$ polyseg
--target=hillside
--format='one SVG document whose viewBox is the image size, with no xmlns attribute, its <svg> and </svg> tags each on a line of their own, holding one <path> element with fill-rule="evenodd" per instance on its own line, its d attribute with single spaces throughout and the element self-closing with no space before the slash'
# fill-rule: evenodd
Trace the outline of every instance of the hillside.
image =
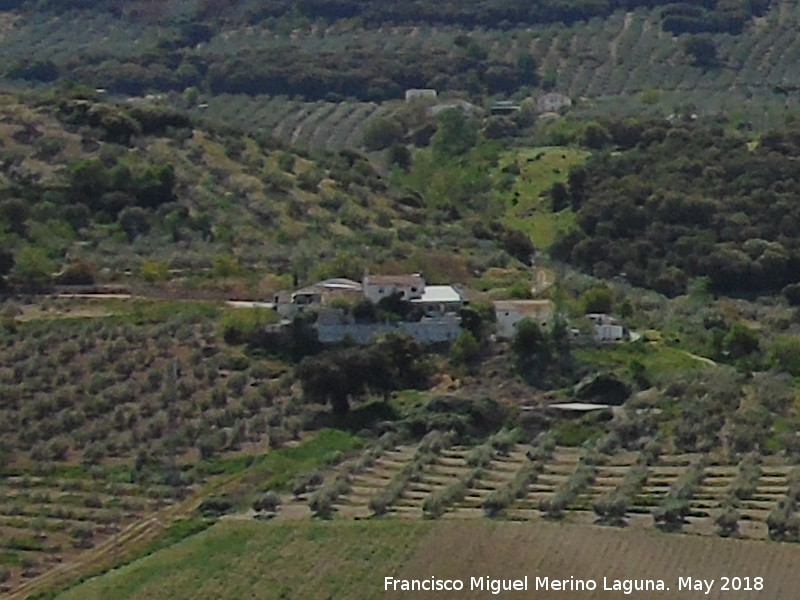
<svg viewBox="0 0 800 600">
<path fill-rule="evenodd" d="M 469 233 L 470 214 L 457 221 L 446 219 L 446 209 L 426 205 L 425 201 L 402 187 L 390 184 L 365 156 L 351 150 L 311 157 L 284 148 L 270 136 L 254 135 L 195 120 L 171 109 L 109 102 L 88 91 L 64 89 L 57 100 L 50 96 L 4 96 L 0 137 L 4 146 L 0 177 L 2 244 L 16 265 L 5 262 L 10 281 L 23 289 L 46 289 L 55 272 L 59 283 L 146 283 L 163 286 L 178 278 L 184 288 L 220 289 L 231 295 L 263 298 L 275 290 L 335 275 L 359 279 L 365 268 L 428 272 L 431 281 L 465 281 L 485 268 L 475 240 Z M 499 266 L 510 266 L 514 261 L 504 250 L 501 230 L 489 246 L 500 252 Z M 461 255 L 442 252 L 459 244 Z"/>
<path fill-rule="evenodd" d="M 383 0 L 0 0 L 0 595 L 15 600 L 176 598 L 351 598 L 420 597 L 383 591 L 384 576 L 666 578 L 673 597 L 698 596 L 677 588 L 677 577 L 760 577 L 765 598 L 791 597 L 800 530 L 800 288 L 798 75 L 800 3 L 789 0 L 488 0 L 387 2 Z M 622 598 L 628 594 L 544 591 L 541 597 Z M 492 592 L 466 591 L 458 597 L 485 598 Z M 709 597 L 745 597 L 716 588 Z"/>
<path fill-rule="evenodd" d="M 323 598 L 333 593 L 357 600 L 385 598 L 384 577 L 423 579 L 429 577 L 466 579 L 465 590 L 457 593 L 438 592 L 444 598 L 487 598 L 488 592 L 469 591 L 469 577 L 513 578 L 528 575 L 532 586 L 535 577 L 597 579 L 600 588 L 604 576 L 610 579 L 663 578 L 670 588 L 670 597 L 695 599 L 697 592 L 677 591 L 678 576 L 719 579 L 723 576 L 764 577 L 764 593 L 776 599 L 792 593 L 795 585 L 792 565 L 797 558 L 796 548 L 777 544 L 675 537 L 634 531 L 617 531 L 540 522 L 533 524 L 480 522 L 414 523 L 392 521 L 311 523 L 241 523 L 225 521 L 184 543 L 57 596 L 62 599 L 108 600 L 218 598 L 224 589 L 225 597 L 244 597 L 268 600 L 275 598 Z M 537 598 L 622 598 L 626 596 L 600 590 L 593 592 L 537 592 Z M 718 585 L 707 598 L 751 598 L 753 593 L 721 592 Z M 501 597 L 517 598 L 530 597 L 532 587 L 527 592 L 503 592 Z M 387 593 L 396 598 L 419 598 L 419 592 Z"/>
<path fill-rule="evenodd" d="M 558 209 L 573 208 L 578 228 L 562 238 L 556 254 L 603 278 L 621 274 L 635 285 L 650 287 L 672 296 L 684 293 L 691 278 L 707 277 L 711 291 L 723 294 L 777 292 L 796 283 L 798 256 L 791 225 L 796 220 L 794 191 L 799 172 L 797 134 L 793 128 L 765 133 L 752 143 L 740 134 L 727 134 L 718 128 L 700 131 L 690 124 L 665 127 L 655 122 L 641 128 L 614 128 L 607 141 L 615 141 L 618 152 L 600 154 L 585 170 L 573 170 Z"/>
<path fill-rule="evenodd" d="M 800 16 L 795 3 L 779 0 L 769 3 L 725 3 L 726 18 L 716 21 L 706 7 L 722 3 L 709 2 L 695 8 L 676 3 L 596 2 L 571 7 L 578 19 L 550 10 L 547 17 L 526 19 L 517 14 L 506 23 L 493 7 L 486 22 L 469 14 L 483 2 L 446 9 L 451 19 L 423 18 L 418 5 L 412 21 L 375 3 L 308 3 L 292 14 L 284 3 L 254 7 L 245 2 L 219 4 L 207 3 L 193 9 L 180 3 L 107 3 L 89 12 L 78 3 L 65 12 L 63 6 L 23 3 L 4 14 L 2 58 L 7 65 L 6 82 L 15 85 L 76 81 L 125 97 L 152 97 L 233 122 L 247 130 L 266 129 L 278 137 L 307 147 L 339 149 L 357 143 L 364 119 L 413 87 L 433 87 L 441 93 L 466 96 L 479 105 L 488 105 L 490 98 L 538 96 L 548 90 L 566 93 L 579 103 L 579 114 L 668 115 L 679 110 L 749 122 L 757 127 L 779 124 L 789 112 L 799 83 L 791 64 L 799 51 L 794 33 Z M 698 35 L 712 42 L 702 53 L 688 42 Z M 89 53 L 73 41 L 90 35 L 93 42 Z M 711 24 L 735 21 L 741 26 L 731 29 Z M 364 10 L 380 13 L 384 18 L 357 16 Z M 670 19 L 684 19 L 680 27 L 664 25 Z M 420 3 L 434 11 L 445 10 L 437 4 Z"/>
</svg>

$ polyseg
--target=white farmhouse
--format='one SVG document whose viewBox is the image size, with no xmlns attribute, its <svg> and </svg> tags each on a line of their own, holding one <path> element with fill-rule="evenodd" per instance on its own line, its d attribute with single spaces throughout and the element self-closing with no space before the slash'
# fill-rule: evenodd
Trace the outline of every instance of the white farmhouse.
<svg viewBox="0 0 800 600">
<path fill-rule="evenodd" d="M 425 286 L 422 296 L 419 298 L 410 300 L 412 304 L 422 308 L 425 316 L 438 316 L 455 313 L 466 303 L 463 295 L 460 290 L 453 286 L 449 285 L 432 285 L 430 286 Z"/>
</svg>

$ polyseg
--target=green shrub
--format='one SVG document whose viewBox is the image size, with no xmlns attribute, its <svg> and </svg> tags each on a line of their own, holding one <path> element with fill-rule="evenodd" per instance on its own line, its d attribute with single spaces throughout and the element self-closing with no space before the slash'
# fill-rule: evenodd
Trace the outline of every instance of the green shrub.
<svg viewBox="0 0 800 600">
<path fill-rule="evenodd" d="M 224 340 L 228 343 L 236 345 L 246 343 L 253 338 L 254 333 L 260 328 L 278 321 L 277 313 L 270 310 L 258 308 L 244 308 L 240 309 L 233 309 L 226 311 L 221 320 L 221 329 Z"/>
<path fill-rule="evenodd" d="M 256 500 L 253 502 L 252 509 L 258 512 L 264 511 L 275 512 L 281 504 L 280 496 L 275 491 L 268 491 Z"/>
</svg>

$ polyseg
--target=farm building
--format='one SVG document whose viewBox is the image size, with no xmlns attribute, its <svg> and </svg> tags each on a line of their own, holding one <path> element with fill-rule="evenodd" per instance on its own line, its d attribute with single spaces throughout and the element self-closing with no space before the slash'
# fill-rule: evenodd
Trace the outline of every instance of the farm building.
<svg viewBox="0 0 800 600">
<path fill-rule="evenodd" d="M 281 317 L 290 318 L 312 306 L 328 306 L 335 298 L 356 299 L 361 297 L 363 292 L 362 285 L 358 282 L 342 278 L 334 278 L 321 281 L 299 289 L 293 292 L 282 291 L 275 294 L 273 300 L 275 309 Z"/>
<path fill-rule="evenodd" d="M 529 318 L 542 328 L 548 328 L 552 324 L 554 309 L 552 301 L 548 300 L 508 300 L 494 302 L 497 324 L 496 330 L 498 338 L 509 339 L 513 337 L 517 324 L 525 318 Z"/>
<path fill-rule="evenodd" d="M 405 91 L 405 101 L 409 102 L 420 99 L 429 100 L 437 100 L 437 91 L 434 89 L 409 89 Z"/>
<path fill-rule="evenodd" d="M 609 315 L 601 313 L 590 313 L 584 316 L 594 324 L 593 338 L 595 342 L 603 343 L 628 340 L 630 336 L 628 330 L 613 317 Z"/>
<path fill-rule="evenodd" d="M 490 108 L 490 114 L 494 116 L 505 116 L 512 115 L 521 110 L 521 106 L 511 101 L 497 101 Z"/>
<path fill-rule="evenodd" d="M 413 305 L 421 307 L 426 316 L 441 315 L 457 312 L 465 303 L 464 297 L 461 291 L 457 288 L 451 285 L 437 285 L 433 286 L 425 286 L 421 298 L 410 300 Z"/>
<path fill-rule="evenodd" d="M 425 281 L 421 274 L 409 274 L 405 275 L 365 275 L 363 279 L 363 295 L 373 303 L 377 303 L 382 299 L 396 294 L 400 294 L 400 298 L 407 301 L 411 301 L 422 298 L 425 288 Z"/>
<path fill-rule="evenodd" d="M 446 343 L 454 341 L 461 331 L 460 324 L 460 318 L 454 314 L 448 314 L 424 318 L 419 321 L 408 321 L 373 323 L 355 323 L 352 317 L 337 309 L 326 309 L 320 312 L 314 326 L 322 343 L 333 343 L 348 338 L 358 344 L 367 344 L 382 335 L 393 332 L 404 333 L 411 336 L 422 344 Z"/>
</svg>

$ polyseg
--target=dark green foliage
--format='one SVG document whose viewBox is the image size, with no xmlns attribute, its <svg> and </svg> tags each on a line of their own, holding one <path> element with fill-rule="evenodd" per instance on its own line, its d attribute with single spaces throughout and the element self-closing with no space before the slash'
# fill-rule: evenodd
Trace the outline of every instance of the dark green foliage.
<svg viewBox="0 0 800 600">
<path fill-rule="evenodd" d="M 205 518 L 219 517 L 230 512 L 235 508 L 233 502 L 228 497 L 208 497 L 202 501 L 198 509 Z"/>
<path fill-rule="evenodd" d="M 478 357 L 480 353 L 480 345 L 473 334 L 468 330 L 463 330 L 451 347 L 450 355 L 455 364 L 468 365 L 474 362 Z"/>
<path fill-rule="evenodd" d="M 740 513 L 732 506 L 727 506 L 719 515 L 716 519 L 715 522 L 718 527 L 717 534 L 721 537 L 734 537 L 738 535 L 738 522 L 740 518 Z"/>
<path fill-rule="evenodd" d="M 150 229 L 149 213 L 146 210 L 137 206 L 124 208 L 119 214 L 118 221 L 120 226 L 126 233 L 130 242 L 133 242 L 139 235 L 148 233 Z"/>
<path fill-rule="evenodd" d="M 341 415 L 349 411 L 349 398 L 358 398 L 369 391 L 385 395 L 394 390 L 425 387 L 428 376 L 428 366 L 423 356 L 423 349 L 410 337 L 398 334 L 389 334 L 368 348 L 350 348 L 329 351 L 320 356 L 306 359 L 297 367 L 297 375 L 307 396 L 317 402 L 330 402 L 334 412 Z"/>
<path fill-rule="evenodd" d="M 550 385 L 569 377 L 572 371 L 572 362 L 569 346 L 566 341 L 567 328 L 565 324 L 559 320 L 548 332 L 543 333 L 536 322 L 529 318 L 524 318 L 516 325 L 514 337 L 511 343 L 511 348 L 516 359 L 517 368 L 524 378 L 533 385 L 544 386 Z"/>
<path fill-rule="evenodd" d="M 713 40 L 710 36 L 692 36 L 685 41 L 684 46 L 684 50 L 691 58 L 693 65 L 706 68 L 717 66 L 718 60 L 717 55 L 716 46 Z"/>
<path fill-rule="evenodd" d="M 292 482 L 291 490 L 295 497 L 297 497 L 322 484 L 323 480 L 322 474 L 317 472 L 311 472 L 298 474 Z"/>
<path fill-rule="evenodd" d="M 654 510 L 653 514 L 657 527 L 665 531 L 674 532 L 681 529 L 689 512 L 689 501 L 693 496 L 704 478 L 706 462 L 705 457 L 687 467 L 672 485 L 661 505 Z"/>
<path fill-rule="evenodd" d="M 594 466 L 581 462 L 565 482 L 558 486 L 551 498 L 540 501 L 539 510 L 543 512 L 545 517 L 549 519 L 561 519 L 564 512 L 575 500 L 594 480 L 596 476 L 596 469 Z"/>
<path fill-rule="evenodd" d="M 58 274 L 57 283 L 64 285 L 90 285 L 94 283 L 97 271 L 97 267 L 92 264 L 82 260 L 78 260 L 67 265 L 62 272 Z"/>
<path fill-rule="evenodd" d="M 264 511 L 273 512 L 277 510 L 281 502 L 279 495 L 273 491 L 268 491 L 253 502 L 252 508 L 257 512 Z"/>
<path fill-rule="evenodd" d="M 586 290 L 581 297 L 584 313 L 608 313 L 612 312 L 614 299 L 613 295 L 613 291 L 608 285 L 599 285 Z"/>
<path fill-rule="evenodd" d="M 263 327 L 256 327 L 251 330 L 251 334 L 245 339 L 235 338 L 236 343 L 248 343 L 254 351 L 266 353 L 283 357 L 294 362 L 298 362 L 304 358 L 318 353 L 322 349 L 317 332 L 312 323 L 303 315 L 299 315 L 286 327 L 282 327 L 277 330 Z"/>
<path fill-rule="evenodd" d="M 758 351 L 760 346 L 758 336 L 754 331 L 746 326 L 739 323 L 734 323 L 729 330 L 722 341 L 723 352 L 729 357 L 734 360 L 746 357 Z"/>
<path fill-rule="evenodd" d="M 397 425 L 398 429 L 407 430 L 410 435 L 416 437 L 422 436 L 432 431 L 452 431 L 461 440 L 482 439 L 499 429 L 510 416 L 507 406 L 489 397 L 471 398 L 462 398 L 454 396 L 438 396 L 409 412 Z"/>
<path fill-rule="evenodd" d="M 29 81 L 48 82 L 55 81 L 59 76 L 59 69 L 53 62 L 49 61 L 38 61 L 32 62 L 26 61 L 20 62 L 13 66 L 6 72 L 6 76 L 12 79 L 21 79 Z"/>
<path fill-rule="evenodd" d="M 636 147 L 613 154 L 600 154 L 585 166 L 571 171 L 568 184 L 573 207 L 577 210 L 578 229 L 563 235 L 553 248 L 555 256 L 567 258 L 582 269 L 608 278 L 623 273 L 629 282 L 648 287 L 671 296 L 684 293 L 690 278 L 708 277 L 712 292 L 723 293 L 777 291 L 795 282 L 800 256 L 800 241 L 786 228 L 796 217 L 797 208 L 788 192 L 800 177 L 796 157 L 800 155 L 800 136 L 793 130 L 763 133 L 759 147 L 751 151 L 742 137 L 716 129 L 681 124 L 629 123 L 625 138 L 642 140 Z"/>
<path fill-rule="evenodd" d="M 671 532 L 676 532 L 681 529 L 689 512 L 689 505 L 687 500 L 669 496 L 665 502 L 660 506 L 653 510 L 653 515 L 655 520 L 656 526 L 664 531 Z"/>
<path fill-rule="evenodd" d="M 176 182 L 172 165 L 149 165 L 132 171 L 124 162 L 120 162 L 110 169 L 105 166 L 101 160 L 87 159 L 70 165 L 69 171 L 73 201 L 83 203 L 92 210 L 106 212 L 111 218 L 116 218 L 118 212 L 126 206 L 134 203 L 143 208 L 156 208 L 162 205 L 176 200 L 174 188 Z"/>
<path fill-rule="evenodd" d="M 755 495 L 762 472 L 759 462 L 760 458 L 757 454 L 752 453 L 745 456 L 739 464 L 739 472 L 731 487 L 732 496 L 737 500 L 746 500 L 750 499 Z"/>
<path fill-rule="evenodd" d="M 393 117 L 378 116 L 369 121 L 365 127 L 363 135 L 363 144 L 366 149 L 372 151 L 382 150 L 398 143 L 402 141 L 403 135 L 402 125 Z"/>
<path fill-rule="evenodd" d="M 478 131 L 475 122 L 466 117 L 461 110 L 453 108 L 442 111 L 439 116 L 437 130 L 432 140 L 432 145 L 435 152 L 445 156 L 455 156 L 462 155 L 469 151 L 478 142 Z"/>
</svg>

